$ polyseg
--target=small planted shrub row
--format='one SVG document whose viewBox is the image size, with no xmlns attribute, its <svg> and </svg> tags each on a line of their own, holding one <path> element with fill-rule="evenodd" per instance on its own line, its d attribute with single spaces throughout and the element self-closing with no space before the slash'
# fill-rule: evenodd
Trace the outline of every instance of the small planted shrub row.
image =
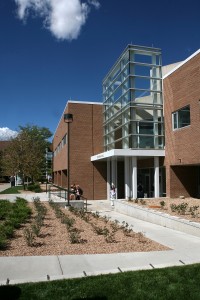
<svg viewBox="0 0 200 300">
<path fill-rule="evenodd" d="M 52 208 L 54 209 L 56 217 L 61 219 L 61 223 L 65 224 L 66 227 L 68 231 L 69 235 L 70 243 L 75 244 L 79 243 L 83 243 L 87 242 L 87 241 L 81 238 L 81 230 L 80 230 L 74 226 L 75 224 L 75 219 L 72 218 L 66 215 L 62 210 L 59 205 L 55 203 L 52 201 L 49 202 L 49 203 Z"/>
<path fill-rule="evenodd" d="M 133 202 L 137 204 L 146 205 L 146 201 L 142 198 L 135 198 L 137 199 L 132 200 L 134 199 L 129 199 L 128 202 Z"/>
<path fill-rule="evenodd" d="M 101 217 L 98 211 L 96 212 L 92 212 L 88 213 L 83 210 L 79 210 L 72 207 L 69 207 L 70 211 L 91 225 L 95 233 L 99 235 L 103 235 L 104 236 L 107 243 L 111 243 L 116 242 L 115 235 L 115 234 L 118 230 L 122 230 L 124 234 L 124 235 L 129 236 L 133 233 L 132 228 L 125 221 L 120 224 L 119 225 L 119 221 L 115 220 L 114 222 L 109 220 L 111 219 L 110 218 L 106 216 Z M 105 226 L 100 226 L 97 224 L 95 224 L 94 219 L 103 221 L 105 224 Z"/>
<path fill-rule="evenodd" d="M 24 223 L 30 218 L 31 214 L 31 210 L 28 206 L 28 202 L 24 199 L 18 197 L 15 203 L 10 203 L 9 201 L 5 200 L 1 201 L 0 204 L 2 210 L 1 211 L 0 233 L 0 250 L 2 250 L 6 248 L 8 243 L 8 240 L 14 236 L 14 230 L 20 228 L 23 223 Z"/>
<path fill-rule="evenodd" d="M 179 204 L 172 203 L 170 206 L 171 211 L 174 212 L 175 212 L 181 215 L 186 215 L 184 214 L 190 215 L 194 218 L 200 217 L 199 216 L 199 205 L 189 206 L 187 202 L 183 202 Z M 134 203 L 145 205 L 146 204 L 145 200 L 141 199 L 137 199 L 133 200 L 129 200 L 129 202 L 133 202 L 134 200 Z M 166 206 L 166 202 L 163 200 L 159 202 L 161 209 L 165 209 Z"/>
<path fill-rule="evenodd" d="M 34 219 L 34 223 L 31 226 L 31 227 L 25 229 L 24 232 L 24 236 L 26 240 L 28 246 L 34 246 L 35 240 L 35 238 L 40 236 L 41 227 L 43 226 L 45 217 L 47 212 L 47 211 L 46 207 L 42 204 L 39 197 L 36 197 L 32 199 L 36 210 L 36 214 Z"/>
<path fill-rule="evenodd" d="M 187 212 L 187 214 L 191 214 L 191 216 L 195 218 L 196 217 L 198 217 L 199 211 L 198 212 L 199 206 L 196 205 L 189 207 L 188 203 L 184 202 L 181 202 L 183 203 L 177 205 L 173 203 L 170 206 L 172 212 L 176 212 L 181 215 L 185 215 Z"/>
<path fill-rule="evenodd" d="M 69 209 L 72 213 L 83 220 L 88 223 L 92 226 L 94 232 L 99 235 L 103 235 L 105 238 L 106 242 L 113 242 L 115 241 L 114 236 L 114 232 L 111 232 L 105 225 L 104 227 L 100 226 L 99 225 L 94 223 L 94 218 L 97 219 L 101 219 L 99 212 L 91 213 L 85 212 L 84 209 L 77 209 L 71 206 Z"/>
</svg>

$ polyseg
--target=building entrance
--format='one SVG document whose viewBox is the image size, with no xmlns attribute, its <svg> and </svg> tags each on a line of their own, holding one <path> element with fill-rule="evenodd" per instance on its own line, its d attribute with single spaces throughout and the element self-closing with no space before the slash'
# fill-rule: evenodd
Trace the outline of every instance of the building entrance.
<svg viewBox="0 0 200 300">
<path fill-rule="evenodd" d="M 145 168 L 143 169 L 138 169 L 138 171 L 137 182 L 142 184 L 144 192 L 144 197 L 147 198 L 153 198 L 154 196 L 154 168 Z M 165 174 L 165 168 L 160 168 L 159 173 L 159 177 L 160 193 L 160 197 L 162 197 L 166 195 Z"/>
</svg>

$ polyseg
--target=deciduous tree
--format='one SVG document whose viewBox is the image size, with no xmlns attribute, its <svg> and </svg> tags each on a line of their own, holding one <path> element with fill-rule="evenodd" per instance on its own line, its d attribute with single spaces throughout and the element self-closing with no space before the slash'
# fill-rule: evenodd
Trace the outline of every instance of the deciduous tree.
<svg viewBox="0 0 200 300">
<path fill-rule="evenodd" d="M 45 165 L 45 149 L 49 146 L 50 142 L 48 140 L 52 135 L 49 129 L 45 127 L 39 127 L 35 125 L 28 125 L 24 127 L 19 125 L 19 133 L 16 138 L 12 139 L 9 146 L 6 150 L 4 154 L 3 164 L 5 169 L 11 174 L 19 173 L 22 177 L 24 181 L 24 177 L 29 177 L 34 181 L 40 177 L 42 172 Z"/>
</svg>

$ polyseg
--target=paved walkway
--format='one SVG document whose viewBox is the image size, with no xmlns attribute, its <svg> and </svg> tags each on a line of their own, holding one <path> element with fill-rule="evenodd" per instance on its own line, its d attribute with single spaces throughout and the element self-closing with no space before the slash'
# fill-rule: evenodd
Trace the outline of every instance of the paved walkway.
<svg viewBox="0 0 200 300">
<path fill-rule="evenodd" d="M 0 192 L 5 190 L 11 187 L 11 184 L 9 183 L 1 183 L 0 186 Z"/>
<path fill-rule="evenodd" d="M 139 232 L 143 232 L 145 236 L 162 244 L 167 246 L 172 249 L 167 251 L 141 252 L 108 254 L 86 255 L 78 255 L 23 257 L 0 257 L 0 284 L 5 284 L 8 277 L 11 284 L 32 281 L 34 282 L 47 280 L 47 275 L 50 276 L 50 280 L 68 278 L 82 277 L 92 275 L 121 272 L 129 270 L 136 270 L 158 268 L 196 263 L 200 263 L 200 238 L 143 221 L 115 212 L 106 199 L 101 201 L 88 201 L 88 209 L 95 211 L 99 211 L 100 214 L 110 216 L 112 220 L 126 221 L 129 225 L 133 225 L 133 230 Z M 46 193 L 40 194 L 41 200 L 47 199 Z"/>
</svg>

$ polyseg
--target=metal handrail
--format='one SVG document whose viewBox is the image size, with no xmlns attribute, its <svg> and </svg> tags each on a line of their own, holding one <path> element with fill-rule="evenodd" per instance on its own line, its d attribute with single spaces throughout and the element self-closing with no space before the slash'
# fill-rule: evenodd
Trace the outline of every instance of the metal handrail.
<svg viewBox="0 0 200 300">
<path fill-rule="evenodd" d="M 64 198 L 65 202 L 67 200 L 67 196 L 68 190 L 67 188 L 64 188 L 54 184 L 50 184 L 52 185 L 49 185 L 49 191 L 48 189 L 49 197 L 47 198 L 51 199 L 51 193 L 54 193 L 52 192 L 51 192 L 51 188 L 56 188 L 58 190 L 58 194 L 57 196 L 61 198 Z M 85 196 L 81 195 L 80 194 L 80 198 L 84 201 L 85 208 L 86 206 L 86 212 L 87 210 L 87 198 Z M 69 192 L 70 194 L 74 194 L 74 195 L 76 194 L 70 191 Z M 64 191 L 64 195 L 63 196 L 62 191 Z M 55 190 L 55 192 L 54 195 L 56 192 Z"/>
</svg>

